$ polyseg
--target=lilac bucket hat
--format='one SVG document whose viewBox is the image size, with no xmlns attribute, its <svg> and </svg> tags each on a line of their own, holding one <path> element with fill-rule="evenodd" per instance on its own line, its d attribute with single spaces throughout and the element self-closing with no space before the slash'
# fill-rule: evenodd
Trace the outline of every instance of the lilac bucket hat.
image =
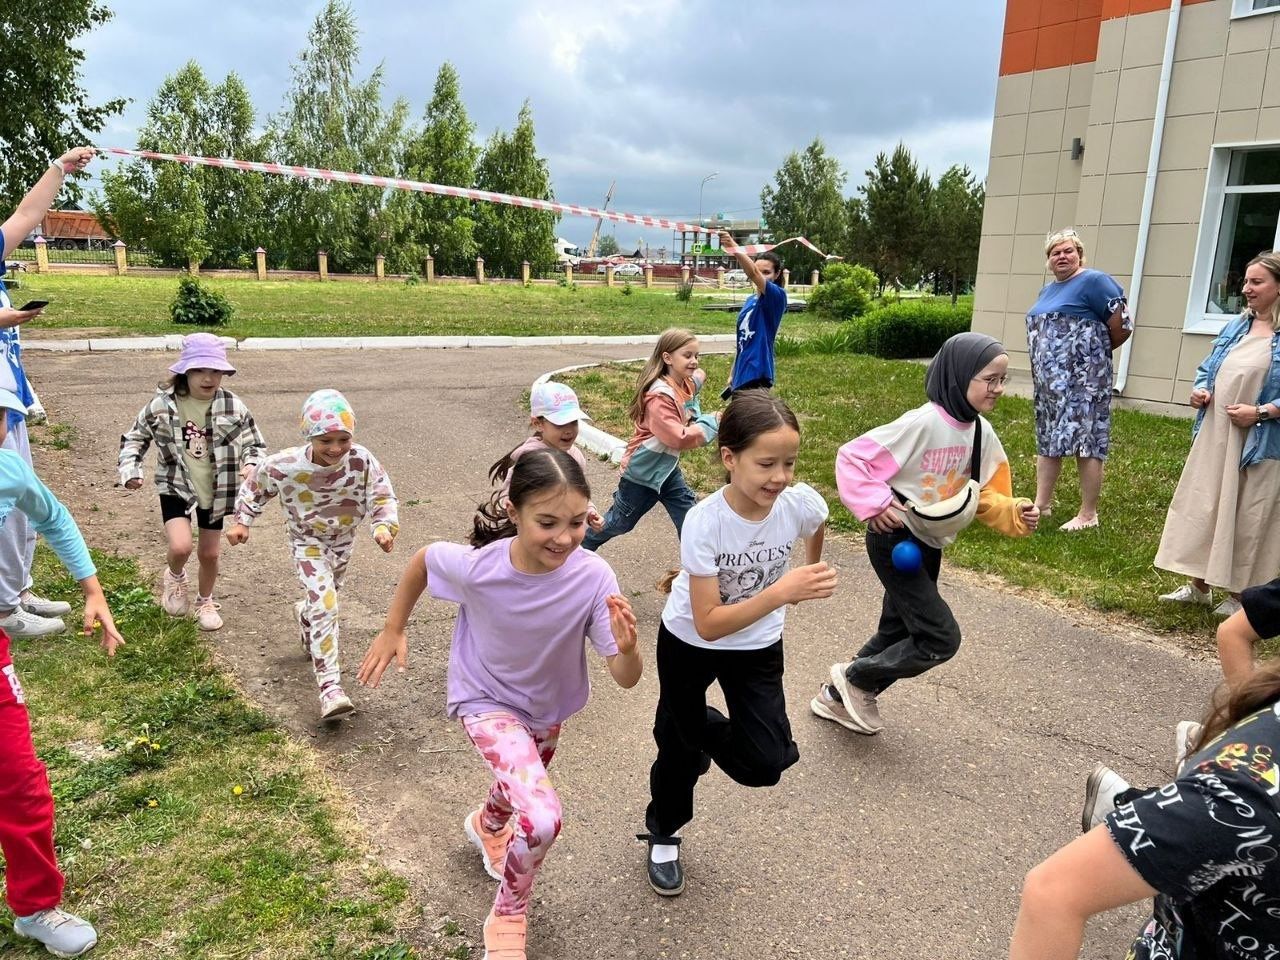
<svg viewBox="0 0 1280 960">
<path fill-rule="evenodd" d="M 228 361 L 225 346 L 219 337 L 213 334 L 201 332 L 184 337 L 180 356 L 176 363 L 169 367 L 169 371 L 175 374 L 184 374 L 193 369 L 210 369 L 232 374 L 236 373 L 236 368 Z"/>
</svg>

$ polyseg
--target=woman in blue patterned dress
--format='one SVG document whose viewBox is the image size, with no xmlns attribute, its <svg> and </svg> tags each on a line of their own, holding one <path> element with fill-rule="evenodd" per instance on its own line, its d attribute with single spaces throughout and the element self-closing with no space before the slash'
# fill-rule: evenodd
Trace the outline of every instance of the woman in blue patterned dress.
<svg viewBox="0 0 1280 960">
<path fill-rule="evenodd" d="M 1045 249 L 1054 280 L 1045 286 L 1026 317 L 1030 364 L 1033 377 L 1037 448 L 1037 491 L 1035 503 L 1043 516 L 1049 516 L 1063 457 L 1075 456 L 1080 476 L 1081 504 L 1078 513 L 1059 528 L 1069 532 L 1098 527 L 1097 506 L 1109 444 L 1110 410 L 1113 378 L 1111 352 L 1133 330 L 1123 289 L 1110 275 L 1085 267 L 1085 247 L 1074 230 L 1067 229 L 1049 235 Z"/>
</svg>

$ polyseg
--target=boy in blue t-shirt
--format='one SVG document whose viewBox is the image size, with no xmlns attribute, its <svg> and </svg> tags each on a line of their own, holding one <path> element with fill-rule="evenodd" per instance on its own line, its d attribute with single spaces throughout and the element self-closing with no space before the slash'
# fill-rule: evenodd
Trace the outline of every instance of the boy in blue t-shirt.
<svg viewBox="0 0 1280 960">
<path fill-rule="evenodd" d="M 736 338 L 736 353 L 729 386 L 721 394 L 727 400 L 734 392 L 755 388 L 771 388 L 774 383 L 774 342 L 783 317 L 787 309 L 787 296 L 782 284 L 782 264 L 780 258 L 770 250 L 753 259 L 736 247 L 729 233 L 721 231 L 720 240 L 722 249 L 733 249 L 737 261 L 757 291 L 746 300 L 738 316 Z"/>
</svg>

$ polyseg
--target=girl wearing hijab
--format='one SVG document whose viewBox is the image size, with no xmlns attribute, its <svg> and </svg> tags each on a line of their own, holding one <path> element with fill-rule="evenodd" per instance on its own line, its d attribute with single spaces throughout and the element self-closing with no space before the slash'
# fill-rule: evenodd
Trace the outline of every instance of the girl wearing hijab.
<svg viewBox="0 0 1280 960">
<path fill-rule="evenodd" d="M 883 728 L 876 698 L 896 680 L 916 676 L 950 659 L 960 647 L 960 628 L 937 587 L 943 549 L 975 518 L 1004 534 L 1023 537 L 1036 529 L 1040 513 L 1029 498 L 1013 498 L 1010 468 L 1003 448 L 991 425 L 980 415 L 992 411 L 1007 382 L 1008 355 L 1000 342 L 983 334 L 961 333 L 947 340 L 926 371 L 926 403 L 842 446 L 837 456 L 836 479 L 841 502 L 860 520 L 867 523 L 866 545 L 872 567 L 885 589 L 878 629 L 849 663 L 836 663 L 810 707 L 815 714 L 861 734 L 874 735 Z M 920 564 L 907 563 L 895 548 L 908 540 L 919 550 Z"/>
</svg>

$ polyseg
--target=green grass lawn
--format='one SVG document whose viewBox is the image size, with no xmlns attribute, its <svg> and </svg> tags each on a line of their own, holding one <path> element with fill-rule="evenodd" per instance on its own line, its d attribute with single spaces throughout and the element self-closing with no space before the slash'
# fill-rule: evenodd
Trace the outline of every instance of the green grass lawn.
<svg viewBox="0 0 1280 960">
<path fill-rule="evenodd" d="M 99 573 L 127 644 L 109 661 L 96 643 L 76 636 L 15 642 L 12 654 L 30 706 L 37 749 L 48 767 L 57 810 L 56 843 L 67 881 L 64 906 L 93 920 L 102 938 L 94 956 L 105 960 L 168 957 L 348 958 L 352 960 L 406 960 L 419 955 L 405 943 L 405 932 L 422 924 L 407 898 L 406 883 L 368 859 L 357 827 L 311 752 L 287 738 L 259 711 L 249 706 L 214 665 L 191 620 L 169 619 L 153 602 L 131 561 L 96 554 Z M 42 547 L 36 579 L 70 601 L 79 591 Z M 14 938 L 8 913 L 0 909 L 0 948 L 10 956 L 47 956 L 42 947 Z M 465 946 L 454 948 L 447 956 L 467 956 Z"/>
<path fill-rule="evenodd" d="M 678 302 L 672 289 L 647 291 L 638 285 L 627 288 L 499 285 L 427 284 L 390 280 L 379 283 L 230 280 L 209 279 L 204 283 L 227 296 L 236 310 L 232 321 L 220 331 L 232 336 L 340 336 L 398 334 L 451 335 L 597 335 L 652 334 L 676 325 L 702 333 L 732 333 L 736 313 L 701 310 L 708 297 L 701 295 L 686 303 Z M 168 310 L 178 285 L 175 277 L 44 275 L 26 274 L 13 298 L 17 306 L 31 298 L 51 301 L 41 318 L 24 328 L 28 337 L 39 338 L 46 331 L 92 331 L 95 336 L 183 333 L 191 329 L 172 324 Z M 839 325 L 792 312 L 784 321 L 783 332 L 796 337 Z M 716 296 L 741 302 L 743 294 L 720 290 Z"/>
<path fill-rule="evenodd" d="M 1101 529 L 1074 534 L 1059 533 L 1057 526 L 1078 508 L 1079 489 L 1074 464 L 1064 466 L 1055 515 L 1032 538 L 1005 538 L 976 523 L 946 551 L 949 561 L 1102 610 L 1122 612 L 1160 630 L 1210 631 L 1217 621 L 1205 610 L 1157 603 L 1157 595 L 1175 587 L 1183 578 L 1155 570 L 1152 566 L 1168 505 L 1190 447 L 1190 421 L 1116 409 L 1113 413 L 1113 440 L 1100 507 Z M 802 445 L 796 476 L 821 491 L 832 507 L 831 526 L 844 530 L 863 529 L 837 499 L 834 481 L 835 453 L 841 444 L 923 402 L 923 365 L 849 354 L 807 355 L 778 357 L 778 393 L 795 409 L 802 422 Z M 599 426 L 625 439 L 631 434 L 625 411 L 638 370 L 613 365 L 565 377 Z M 1034 495 L 1034 421 L 1030 400 L 1006 396 L 990 418 L 1009 455 L 1017 495 Z M 722 471 L 712 448 L 686 453 L 681 463 L 690 483 L 705 494 L 722 483 Z M 728 358 L 704 357 L 709 376 L 705 407 L 719 409 L 718 390 L 728 377 Z M 608 504 L 608 496 L 597 492 L 596 501 Z"/>
</svg>

